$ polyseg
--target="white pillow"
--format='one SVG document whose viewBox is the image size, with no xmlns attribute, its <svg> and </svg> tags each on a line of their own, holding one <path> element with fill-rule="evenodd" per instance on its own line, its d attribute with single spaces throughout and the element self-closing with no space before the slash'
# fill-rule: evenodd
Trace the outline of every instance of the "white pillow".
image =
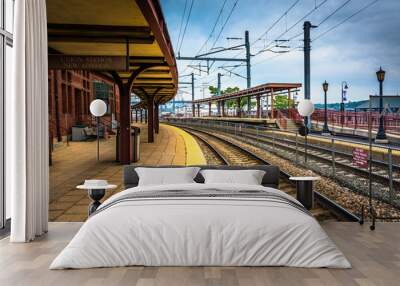
<svg viewBox="0 0 400 286">
<path fill-rule="evenodd" d="M 263 178 L 265 174 L 265 171 L 259 170 L 215 170 L 209 169 L 207 170 L 202 170 L 201 173 L 205 180 L 205 184 L 218 183 L 231 183 L 238 184 L 257 185 L 261 185 Z"/>
<path fill-rule="evenodd" d="M 201 168 L 197 167 L 173 168 L 153 168 L 139 167 L 134 169 L 138 175 L 139 179 L 138 186 L 158 185 L 175 184 L 195 183 L 194 179 Z"/>
</svg>

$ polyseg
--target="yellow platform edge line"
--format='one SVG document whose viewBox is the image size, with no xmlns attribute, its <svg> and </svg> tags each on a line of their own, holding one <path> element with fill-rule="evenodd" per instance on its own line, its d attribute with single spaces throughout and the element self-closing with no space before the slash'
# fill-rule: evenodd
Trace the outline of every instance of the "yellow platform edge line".
<svg viewBox="0 0 400 286">
<path fill-rule="evenodd" d="M 185 143 L 186 149 L 186 165 L 190 166 L 191 165 L 205 165 L 208 163 L 207 162 L 203 153 L 199 145 L 195 139 L 190 134 L 183 130 L 174 126 L 168 125 L 167 126 L 172 129 L 180 135 L 183 139 Z"/>
</svg>

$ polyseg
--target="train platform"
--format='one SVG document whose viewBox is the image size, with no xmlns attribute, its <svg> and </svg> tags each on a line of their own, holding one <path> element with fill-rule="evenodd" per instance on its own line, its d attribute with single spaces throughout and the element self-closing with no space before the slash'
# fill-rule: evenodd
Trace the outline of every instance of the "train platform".
<svg viewBox="0 0 400 286">
<path fill-rule="evenodd" d="M 101 140 L 100 147 L 100 161 L 96 160 L 96 141 L 78 142 L 70 142 L 69 146 L 65 145 L 56 148 L 52 155 L 53 164 L 50 168 L 50 188 L 49 197 L 50 201 L 49 210 L 49 220 L 62 222 L 83 221 L 87 219 L 87 209 L 90 201 L 85 190 L 77 190 L 76 186 L 82 183 L 86 179 L 107 179 L 109 183 L 117 185 L 116 189 L 106 193 L 105 198 L 117 192 L 121 191 L 123 187 L 122 182 L 123 170 L 122 165 L 115 161 L 115 137 L 111 137 L 106 140 Z M 141 128 L 141 147 L 140 160 L 134 164 L 141 165 L 191 165 L 206 164 L 206 160 L 197 142 L 187 133 L 178 128 L 161 124 L 159 134 L 155 136 L 155 143 L 147 143 L 147 126 L 140 124 L 134 124 Z"/>
<path fill-rule="evenodd" d="M 255 118 L 239 117 L 241 118 L 235 117 L 199 117 L 201 118 L 196 117 L 192 119 L 196 119 L 207 120 L 217 121 L 236 122 L 237 122 L 260 125 L 275 125 L 276 123 L 276 119 L 266 118 Z"/>
</svg>

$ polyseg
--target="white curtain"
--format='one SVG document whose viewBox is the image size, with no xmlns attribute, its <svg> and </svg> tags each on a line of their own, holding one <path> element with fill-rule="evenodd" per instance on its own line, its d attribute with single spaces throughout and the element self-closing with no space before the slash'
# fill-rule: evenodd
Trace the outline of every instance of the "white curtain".
<svg viewBox="0 0 400 286">
<path fill-rule="evenodd" d="M 14 49 L 13 94 L 6 99 L 7 112 L 6 119 L 6 168 L 8 169 L 6 179 L 6 186 L 11 188 L 11 233 L 10 242 L 26 242 L 30 241 L 46 232 L 48 228 L 48 154 L 49 150 L 48 123 L 48 72 L 47 49 L 47 21 L 45 0 L 18 0 L 15 2 Z"/>
</svg>

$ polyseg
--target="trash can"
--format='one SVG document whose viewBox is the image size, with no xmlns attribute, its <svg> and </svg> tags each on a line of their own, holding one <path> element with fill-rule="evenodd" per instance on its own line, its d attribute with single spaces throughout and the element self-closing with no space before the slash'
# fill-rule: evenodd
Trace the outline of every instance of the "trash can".
<svg viewBox="0 0 400 286">
<path fill-rule="evenodd" d="M 75 125 L 73 126 L 72 127 L 72 141 L 85 141 L 87 139 L 86 135 L 84 131 L 86 127 L 85 125 Z"/>
<path fill-rule="evenodd" d="M 133 126 L 131 129 L 131 136 L 132 158 L 132 162 L 138 162 L 140 159 L 140 128 L 138 127 Z"/>
</svg>

